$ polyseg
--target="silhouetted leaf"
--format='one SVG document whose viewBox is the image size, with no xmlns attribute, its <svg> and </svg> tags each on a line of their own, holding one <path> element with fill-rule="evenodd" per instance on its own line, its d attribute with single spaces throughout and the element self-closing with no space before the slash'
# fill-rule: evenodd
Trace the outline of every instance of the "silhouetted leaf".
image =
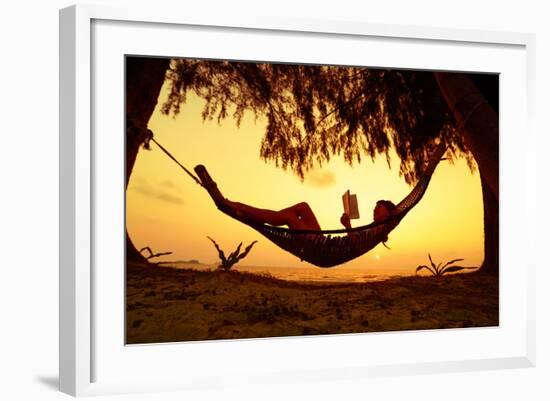
<svg viewBox="0 0 550 401">
<path fill-rule="evenodd" d="M 240 260 L 247 256 L 247 255 L 250 251 L 255 243 L 259 242 L 257 241 L 253 241 L 250 245 L 246 247 L 244 252 L 240 255 L 238 256 L 238 260 Z"/>
<path fill-rule="evenodd" d="M 212 242 L 218 251 L 219 257 L 223 264 L 225 265 L 227 262 L 227 260 L 224 253 L 220 248 L 216 242 L 211 238 L 207 236 L 208 239 Z"/>
<path fill-rule="evenodd" d="M 466 269 L 464 267 L 458 266 L 450 266 L 448 267 L 442 271 L 442 274 L 444 274 L 458 271 Z"/>
<path fill-rule="evenodd" d="M 435 268 L 436 272 L 440 272 L 440 267 L 441 269 L 442 262 L 438 264 L 436 270 Z"/>
<path fill-rule="evenodd" d="M 434 263 L 430 254 L 428 254 L 431 265 L 436 272 L 437 270 L 436 265 Z"/>
<path fill-rule="evenodd" d="M 465 259 L 460 258 L 458 259 L 454 259 L 446 263 L 443 267 L 443 268 L 447 267 L 447 266 L 459 261 L 463 261 Z"/>
<path fill-rule="evenodd" d="M 242 246 L 242 241 L 238 246 L 234 252 L 232 252 L 228 258 L 229 261 L 234 264 L 236 262 L 238 254 L 239 254 L 241 246 Z"/>
<path fill-rule="evenodd" d="M 417 275 L 419 271 L 423 269 L 425 269 L 429 271 L 435 276 L 436 274 L 436 272 L 431 269 L 431 268 L 426 265 L 421 265 L 416 268 L 416 273 Z"/>
</svg>

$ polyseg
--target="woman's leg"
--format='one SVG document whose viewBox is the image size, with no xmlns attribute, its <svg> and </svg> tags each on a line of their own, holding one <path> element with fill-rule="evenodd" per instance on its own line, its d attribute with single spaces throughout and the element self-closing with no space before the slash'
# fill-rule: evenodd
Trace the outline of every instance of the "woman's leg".
<svg viewBox="0 0 550 401">
<path fill-rule="evenodd" d="M 286 212 L 280 211 L 273 211 L 273 210 L 257 208 L 240 202 L 235 202 L 227 200 L 227 204 L 233 209 L 239 212 L 244 217 L 248 219 L 253 220 L 259 223 L 266 223 L 272 225 L 278 226 L 283 225 L 287 225 L 294 216 Z"/>
<path fill-rule="evenodd" d="M 322 230 L 310 206 L 306 202 L 302 202 L 280 211 L 281 212 L 292 214 L 298 221 L 297 227 L 298 225 L 301 228 L 295 228 L 297 229 Z"/>
<path fill-rule="evenodd" d="M 225 199 L 203 165 L 196 165 L 195 171 L 203 184 L 218 207 L 223 210 L 227 207 L 233 208 L 242 214 L 246 218 L 262 223 L 266 223 L 277 226 L 286 225 L 293 229 L 320 230 L 320 226 L 313 212 L 307 203 L 302 202 L 282 210 L 278 211 L 256 208 L 239 202 L 235 202 Z"/>
<path fill-rule="evenodd" d="M 286 225 L 292 229 L 303 229 L 320 230 L 320 227 L 311 209 L 307 203 L 303 202 L 278 211 L 258 208 L 238 202 L 233 202 L 228 200 L 227 202 L 230 207 L 235 209 L 239 212 L 246 218 L 253 220 L 260 223 L 265 223 L 276 226 Z"/>
</svg>

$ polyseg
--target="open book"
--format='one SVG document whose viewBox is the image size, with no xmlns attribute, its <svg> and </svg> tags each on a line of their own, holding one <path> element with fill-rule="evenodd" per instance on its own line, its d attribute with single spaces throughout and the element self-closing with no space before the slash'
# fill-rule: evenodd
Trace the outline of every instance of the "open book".
<svg viewBox="0 0 550 401">
<path fill-rule="evenodd" d="M 350 190 L 347 190 L 342 197 L 344 209 L 344 212 L 348 215 L 350 219 L 357 219 L 360 217 L 359 212 L 357 198 L 358 197 L 354 194 L 350 194 Z"/>
</svg>

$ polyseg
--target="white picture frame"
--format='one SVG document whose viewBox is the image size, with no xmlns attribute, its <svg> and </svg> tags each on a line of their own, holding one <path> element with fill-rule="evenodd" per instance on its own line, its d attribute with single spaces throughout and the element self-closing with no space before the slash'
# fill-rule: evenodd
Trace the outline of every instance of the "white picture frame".
<svg viewBox="0 0 550 401">
<path fill-rule="evenodd" d="M 535 208 L 527 203 L 528 198 L 535 198 L 535 146 L 525 146 L 518 151 L 515 141 L 507 132 L 521 129 L 523 142 L 535 144 L 535 134 L 532 126 L 534 107 L 534 34 L 441 29 L 422 27 L 379 25 L 358 22 L 282 19 L 249 15 L 229 19 L 187 14 L 180 10 L 80 5 L 60 10 L 60 390 L 74 396 L 151 391 L 202 389 L 258 383 L 289 383 L 299 380 L 359 379 L 379 376 L 525 367 L 535 365 L 534 310 L 534 268 L 537 262 L 530 243 L 513 235 L 519 227 L 535 233 Z M 121 62 L 120 54 L 179 56 L 172 42 L 153 48 L 154 40 L 175 32 L 186 36 L 187 29 L 206 42 L 222 35 L 241 38 L 244 45 L 233 54 L 217 49 L 219 57 L 270 60 L 270 53 L 261 53 L 257 47 L 243 50 L 251 35 L 261 34 L 265 40 L 313 41 L 312 51 L 336 38 L 342 46 L 342 57 L 363 65 L 364 60 L 353 58 L 347 45 L 372 41 L 374 48 L 383 41 L 385 46 L 436 46 L 443 55 L 450 46 L 453 52 L 479 54 L 479 60 L 470 55 L 450 66 L 448 60 L 410 59 L 408 68 L 476 70 L 504 73 L 507 86 L 501 87 L 501 100 L 508 101 L 513 89 L 516 99 L 502 105 L 504 110 L 519 106 L 513 118 L 501 112 L 501 262 L 501 324 L 498 328 L 345 335 L 234 341 L 222 341 L 125 347 L 121 338 L 108 336 L 96 328 L 113 325 L 113 332 L 119 332 L 122 293 L 117 261 L 102 253 L 120 254 L 123 240 L 100 252 L 94 246 L 94 237 L 101 228 L 102 198 L 120 183 L 122 169 L 108 185 L 102 179 L 109 163 L 116 167 L 124 154 L 119 153 L 121 141 L 108 144 L 93 133 L 104 124 L 121 129 L 122 114 L 96 120 L 103 103 L 103 89 L 93 86 L 105 81 L 114 87 L 114 95 L 122 93 L 123 81 L 122 70 L 114 67 L 114 75 L 102 75 L 103 69 Z M 338 58 L 337 52 L 318 56 L 294 45 L 283 59 L 321 63 Z M 374 352 L 389 344 L 403 347 L 398 356 Z M 157 370 L 143 375 L 132 369 L 141 360 Z M 175 361 L 182 364 L 180 373 L 171 375 L 159 368 L 159 362 L 169 370 Z M 437 344 L 422 357 L 412 348 L 427 346 Z M 516 150 L 513 170 L 507 162 L 511 149 Z M 119 112 L 124 100 L 120 97 L 110 111 Z M 442 344 L 451 340 L 457 349 L 445 351 Z M 105 304 L 114 301 L 113 313 L 105 313 Z M 379 66 L 400 62 L 379 58 Z M 150 40 L 140 40 L 139 33 L 145 29 Z M 483 60 L 488 49 L 494 52 L 492 60 Z M 199 50 L 188 48 L 187 55 L 196 57 Z M 362 352 L 345 352 L 370 348 L 368 359 Z M 281 355 L 293 355 L 292 367 Z M 407 57 L 378 50 L 379 55 Z M 100 288 L 103 294 L 100 301 L 96 294 Z M 472 351 L 466 345 L 481 345 Z M 214 55 L 203 50 L 205 58 Z M 104 260 L 115 260 L 107 267 Z M 514 190 L 520 184 L 524 192 Z M 511 264 L 521 266 L 513 271 Z M 112 215 L 118 223 L 120 216 Z"/>
</svg>

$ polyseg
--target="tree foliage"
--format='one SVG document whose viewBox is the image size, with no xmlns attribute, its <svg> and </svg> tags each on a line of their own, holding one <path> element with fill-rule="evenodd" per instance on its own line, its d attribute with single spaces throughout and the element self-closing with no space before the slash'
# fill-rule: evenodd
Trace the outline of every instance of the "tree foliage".
<svg viewBox="0 0 550 401">
<path fill-rule="evenodd" d="M 163 113 L 177 115 L 189 92 L 193 92 L 206 101 L 201 116 L 206 120 L 215 119 L 219 122 L 231 116 L 239 125 L 246 111 L 250 111 L 258 118 L 266 118 L 267 124 L 260 151 L 261 158 L 285 169 L 290 169 L 301 177 L 316 164 L 322 165 L 336 155 L 342 155 L 349 164 L 358 163 L 365 157 L 373 158 L 379 154 L 384 154 L 389 164 L 389 151 L 393 148 L 401 160 L 400 173 L 410 185 L 415 182 L 429 157 L 435 138 L 441 138 L 449 144 L 451 157 L 464 156 L 473 169 L 472 158 L 465 146 L 462 137 L 457 133 L 450 113 L 431 72 L 355 67 L 278 64 L 183 59 L 172 60 L 167 76 L 171 93 L 162 108 Z"/>
</svg>

